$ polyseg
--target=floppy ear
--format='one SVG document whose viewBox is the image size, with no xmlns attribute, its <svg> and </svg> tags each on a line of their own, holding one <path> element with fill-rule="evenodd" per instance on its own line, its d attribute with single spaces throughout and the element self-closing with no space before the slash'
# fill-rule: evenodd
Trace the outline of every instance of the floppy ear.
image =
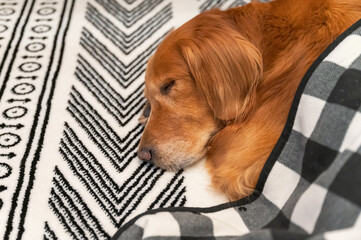
<svg viewBox="0 0 361 240">
<path fill-rule="evenodd" d="M 243 119 L 246 115 L 253 101 L 257 86 L 260 80 L 262 72 L 262 58 L 260 53 L 256 47 L 242 36 L 228 21 L 224 20 L 219 11 L 214 10 L 210 12 L 204 13 L 193 19 L 195 23 L 191 29 L 192 33 L 189 38 L 180 40 L 180 49 L 188 65 L 191 74 L 195 81 L 197 87 L 208 103 L 216 118 L 227 121 L 232 120 Z"/>
</svg>

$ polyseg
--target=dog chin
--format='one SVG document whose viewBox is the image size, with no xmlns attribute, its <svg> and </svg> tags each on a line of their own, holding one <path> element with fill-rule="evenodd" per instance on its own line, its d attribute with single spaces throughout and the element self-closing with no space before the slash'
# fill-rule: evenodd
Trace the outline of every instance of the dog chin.
<svg viewBox="0 0 361 240">
<path fill-rule="evenodd" d="M 153 161 L 152 164 L 164 170 L 169 171 L 178 171 L 182 169 L 186 168 L 192 165 L 199 160 L 203 158 L 190 157 L 189 158 L 183 159 L 177 159 L 169 161 L 169 160 L 165 162 L 166 161 L 159 160 Z"/>
</svg>

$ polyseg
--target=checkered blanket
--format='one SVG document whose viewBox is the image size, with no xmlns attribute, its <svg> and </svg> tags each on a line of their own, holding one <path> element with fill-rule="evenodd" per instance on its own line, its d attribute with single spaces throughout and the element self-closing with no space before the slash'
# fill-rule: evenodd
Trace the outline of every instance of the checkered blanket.
<svg viewBox="0 0 361 240">
<path fill-rule="evenodd" d="M 140 215 L 123 226 L 112 239 L 243 239 L 343 239 L 361 239 L 361 73 L 361 19 L 331 44 L 313 64 L 304 77 L 295 96 L 286 125 L 280 138 L 264 167 L 254 194 L 238 201 L 208 208 L 191 208 L 183 207 L 153 210 Z"/>
</svg>

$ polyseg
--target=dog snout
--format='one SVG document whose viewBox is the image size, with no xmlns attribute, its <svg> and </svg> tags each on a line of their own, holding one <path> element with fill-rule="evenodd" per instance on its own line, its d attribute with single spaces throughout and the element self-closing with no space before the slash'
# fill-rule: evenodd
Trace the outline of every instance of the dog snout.
<svg viewBox="0 0 361 240">
<path fill-rule="evenodd" d="M 152 155 L 154 154 L 154 150 L 153 152 L 152 148 L 148 147 L 143 147 L 139 149 L 137 154 L 139 159 L 143 160 L 144 161 L 150 162 L 152 159 Z"/>
</svg>

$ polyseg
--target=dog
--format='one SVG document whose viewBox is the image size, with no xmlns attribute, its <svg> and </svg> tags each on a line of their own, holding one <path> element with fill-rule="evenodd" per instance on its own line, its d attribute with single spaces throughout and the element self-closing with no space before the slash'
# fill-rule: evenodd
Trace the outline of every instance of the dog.
<svg viewBox="0 0 361 240">
<path fill-rule="evenodd" d="M 169 34 L 158 47 L 154 55 L 150 57 L 146 68 L 144 93 L 147 101 L 141 120 L 146 125 L 139 144 L 138 156 L 141 160 L 150 162 L 166 170 L 177 170 L 188 166 L 206 156 L 206 166 L 211 176 L 213 187 L 233 200 L 247 196 L 253 192 L 264 164 L 280 136 L 285 124 L 294 95 L 302 78 L 310 66 L 323 51 L 342 33 L 361 17 L 361 0 L 277 0 L 266 3 L 253 2 L 244 6 L 223 11 L 215 9 L 200 14 Z"/>
</svg>

